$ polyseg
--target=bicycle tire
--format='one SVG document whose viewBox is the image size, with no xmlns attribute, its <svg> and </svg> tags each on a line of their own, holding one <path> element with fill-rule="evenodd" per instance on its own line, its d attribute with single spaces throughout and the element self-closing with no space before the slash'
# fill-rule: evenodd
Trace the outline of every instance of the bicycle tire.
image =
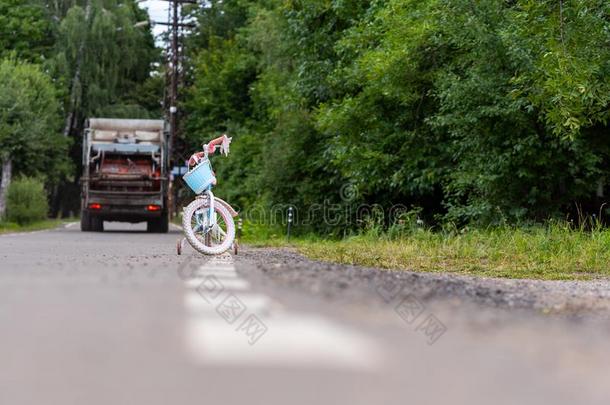
<svg viewBox="0 0 610 405">
<path fill-rule="evenodd" d="M 226 237 L 221 244 L 213 246 L 206 246 L 205 243 L 198 239 L 191 226 L 191 218 L 197 210 L 208 206 L 203 198 L 197 198 L 184 209 L 182 223 L 184 232 L 187 240 L 194 249 L 201 253 L 209 255 L 218 255 L 224 253 L 232 247 L 235 237 L 235 227 L 233 219 L 228 210 L 220 204 L 215 204 L 214 207 L 216 213 L 221 216 L 226 226 Z"/>
</svg>

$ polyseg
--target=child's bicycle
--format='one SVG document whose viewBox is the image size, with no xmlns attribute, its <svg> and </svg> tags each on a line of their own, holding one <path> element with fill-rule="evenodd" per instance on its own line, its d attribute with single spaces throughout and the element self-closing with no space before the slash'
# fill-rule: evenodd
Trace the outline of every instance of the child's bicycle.
<svg viewBox="0 0 610 405">
<path fill-rule="evenodd" d="M 203 254 L 214 255 L 221 254 L 232 248 L 235 255 L 238 250 L 238 243 L 235 239 L 235 224 L 233 218 L 239 215 L 228 203 L 213 195 L 212 188 L 216 183 L 216 178 L 211 166 L 209 158 L 219 147 L 222 154 L 228 155 L 231 139 L 224 135 L 203 146 L 203 152 L 199 152 L 192 155 L 188 162 L 189 170 L 183 178 L 186 183 L 198 196 L 183 210 L 182 224 L 185 237 L 179 240 L 177 244 L 177 253 L 181 255 L 185 238 L 193 248 Z"/>
</svg>

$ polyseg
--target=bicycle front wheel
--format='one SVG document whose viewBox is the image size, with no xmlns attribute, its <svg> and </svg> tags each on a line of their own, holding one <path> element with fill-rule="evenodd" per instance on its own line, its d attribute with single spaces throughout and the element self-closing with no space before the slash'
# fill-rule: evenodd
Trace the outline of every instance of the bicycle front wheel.
<svg viewBox="0 0 610 405">
<path fill-rule="evenodd" d="M 232 247 L 235 237 L 235 227 L 233 219 L 228 210 L 220 204 L 214 204 L 214 212 L 210 215 L 208 198 L 197 198 L 184 209 L 182 222 L 183 228 L 186 238 L 192 247 L 201 253 L 211 255 L 217 255 L 225 252 Z"/>
</svg>

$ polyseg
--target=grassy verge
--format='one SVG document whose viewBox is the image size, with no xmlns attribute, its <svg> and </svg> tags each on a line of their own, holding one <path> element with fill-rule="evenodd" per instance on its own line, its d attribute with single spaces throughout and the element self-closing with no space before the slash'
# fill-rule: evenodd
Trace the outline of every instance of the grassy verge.
<svg viewBox="0 0 610 405">
<path fill-rule="evenodd" d="M 243 232 L 239 242 L 255 247 L 278 247 L 289 246 L 290 244 L 286 237 L 284 229 L 277 227 L 270 227 L 266 225 L 259 224 L 248 222 L 243 224 Z M 296 240 L 299 242 L 303 242 L 305 238 L 301 237 Z M 294 239 L 289 242 L 294 242 Z"/>
<path fill-rule="evenodd" d="M 46 220 L 33 222 L 33 223 L 25 225 L 21 225 L 14 223 L 8 222 L 4 222 L 0 221 L 0 234 L 7 233 L 22 232 L 42 230 L 55 228 L 66 222 L 65 220 L 55 219 L 48 219 Z"/>
<path fill-rule="evenodd" d="M 504 278 L 563 279 L 587 279 L 610 276 L 610 231 L 599 228 L 589 231 L 572 229 L 565 224 L 555 223 L 544 226 L 517 228 L 506 228 L 445 233 L 434 232 L 423 229 L 415 229 L 395 237 L 371 233 L 338 240 L 326 240 L 312 237 L 295 239 L 288 244 L 282 234 L 254 232 L 244 238 L 244 242 L 259 246 L 276 246 L 291 245 L 310 258 L 347 264 L 353 264 L 386 268 L 433 272 L 444 272 Z"/>
</svg>

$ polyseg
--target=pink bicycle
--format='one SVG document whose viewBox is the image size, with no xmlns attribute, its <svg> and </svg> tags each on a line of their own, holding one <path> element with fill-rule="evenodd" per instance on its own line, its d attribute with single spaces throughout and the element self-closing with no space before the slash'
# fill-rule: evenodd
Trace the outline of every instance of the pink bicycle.
<svg viewBox="0 0 610 405">
<path fill-rule="evenodd" d="M 193 248 L 203 254 L 214 255 L 222 254 L 231 248 L 236 255 L 238 250 L 238 245 L 235 239 L 235 226 L 234 219 L 238 214 L 228 203 L 213 194 L 212 187 L 216 185 L 217 180 L 208 157 L 218 150 L 227 157 L 229 150 L 229 146 L 232 139 L 224 135 L 203 145 L 203 151 L 193 154 L 188 161 L 189 170 L 183 177 L 184 181 L 197 195 L 194 201 L 184 208 L 182 222 L 185 238 Z M 181 255 L 184 239 L 180 239 L 177 245 L 177 253 Z"/>
</svg>

